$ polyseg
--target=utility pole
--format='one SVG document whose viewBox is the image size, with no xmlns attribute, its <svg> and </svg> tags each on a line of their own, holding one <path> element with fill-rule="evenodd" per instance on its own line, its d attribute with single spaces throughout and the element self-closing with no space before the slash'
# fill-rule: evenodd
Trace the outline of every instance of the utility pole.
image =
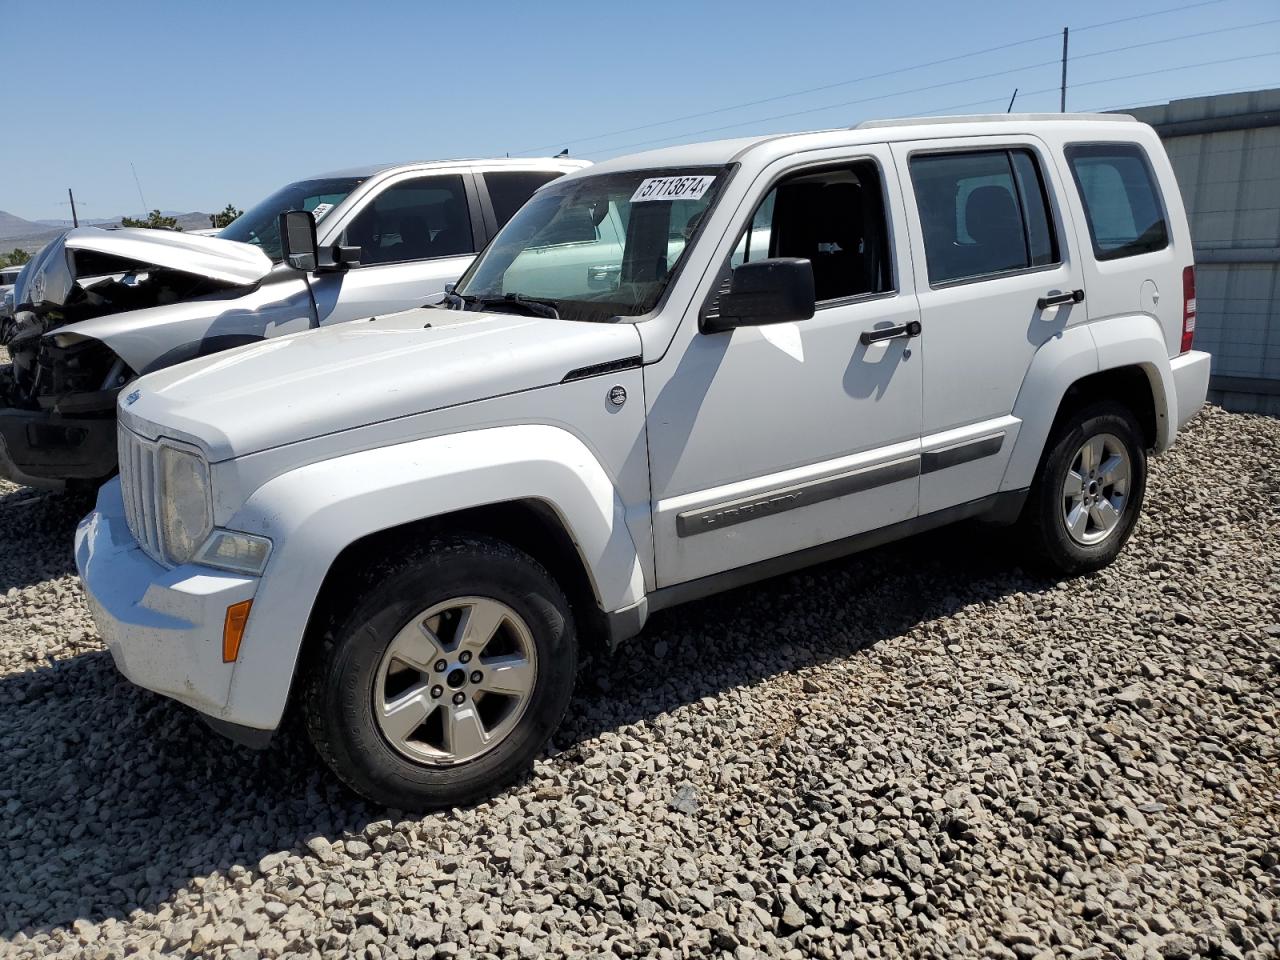
<svg viewBox="0 0 1280 960">
<path fill-rule="evenodd" d="M 1066 108 L 1067 71 L 1068 57 L 1068 46 L 1069 28 L 1064 27 L 1063 32 L 1060 99 L 1060 112 L 1065 113 Z"/>
<path fill-rule="evenodd" d="M 78 220 L 73 193 L 71 188 L 69 186 L 68 193 L 74 227 L 78 227 Z"/>
</svg>

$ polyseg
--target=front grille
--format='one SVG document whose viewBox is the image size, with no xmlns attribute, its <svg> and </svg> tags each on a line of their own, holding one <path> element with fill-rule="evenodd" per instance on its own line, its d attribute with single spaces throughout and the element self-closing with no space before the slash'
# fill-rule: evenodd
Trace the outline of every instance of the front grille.
<svg viewBox="0 0 1280 960">
<path fill-rule="evenodd" d="M 158 445 L 121 426 L 118 429 L 118 443 L 120 482 L 128 527 L 141 548 L 154 560 L 164 563 L 160 542 L 157 512 L 157 475 Z"/>
</svg>

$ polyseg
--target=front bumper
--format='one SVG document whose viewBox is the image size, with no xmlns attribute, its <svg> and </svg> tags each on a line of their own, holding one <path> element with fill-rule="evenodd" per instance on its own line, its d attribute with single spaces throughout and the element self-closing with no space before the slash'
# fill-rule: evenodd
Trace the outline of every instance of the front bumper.
<svg viewBox="0 0 1280 960">
<path fill-rule="evenodd" d="M 79 523 L 75 540 L 76 563 L 95 623 L 119 671 L 132 683 L 174 699 L 229 725 L 240 722 L 227 709 L 234 665 L 222 661 L 222 638 L 227 606 L 254 597 L 260 580 L 196 565 L 168 569 L 152 560 L 138 547 L 126 524 L 119 480 L 112 480 L 101 488 L 95 510 Z"/>
<path fill-rule="evenodd" d="M 57 489 L 67 480 L 99 480 L 112 474 L 117 464 L 115 417 L 67 417 L 47 411 L 4 408 L 0 410 L 0 475 L 14 482 L 33 486 Z"/>
<path fill-rule="evenodd" d="M 1170 366 L 1175 389 L 1177 424 L 1179 430 L 1199 411 L 1206 401 L 1210 374 L 1210 353 L 1193 350 L 1173 358 L 1170 362 Z"/>
</svg>

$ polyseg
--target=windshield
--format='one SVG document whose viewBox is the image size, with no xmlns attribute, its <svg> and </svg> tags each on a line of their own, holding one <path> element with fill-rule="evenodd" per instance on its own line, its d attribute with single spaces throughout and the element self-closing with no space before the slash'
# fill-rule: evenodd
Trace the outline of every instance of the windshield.
<svg viewBox="0 0 1280 960">
<path fill-rule="evenodd" d="M 728 174 L 724 167 L 641 170 L 556 181 L 540 190 L 519 210 L 460 281 L 456 289 L 468 309 L 491 309 L 502 300 L 512 309 L 522 296 L 551 305 L 561 318 L 569 320 L 601 320 L 642 315 L 652 311 L 678 270 L 684 253 Z"/>
<path fill-rule="evenodd" d="M 366 178 L 360 177 L 336 177 L 296 182 L 277 191 L 243 214 L 218 234 L 219 238 L 249 243 L 258 246 L 276 263 L 283 259 L 278 227 L 278 218 L 281 213 L 293 210 L 305 210 L 313 213 L 317 221 L 346 198 Z"/>
</svg>

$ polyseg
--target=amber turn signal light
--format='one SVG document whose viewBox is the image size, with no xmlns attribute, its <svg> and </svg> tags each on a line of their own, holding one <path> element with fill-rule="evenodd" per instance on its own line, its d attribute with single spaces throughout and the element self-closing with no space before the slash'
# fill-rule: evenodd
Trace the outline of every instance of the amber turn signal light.
<svg viewBox="0 0 1280 960">
<path fill-rule="evenodd" d="M 250 599 L 230 605 L 227 609 L 224 623 L 223 644 L 223 661 L 228 664 L 236 661 L 243 636 L 253 601 Z"/>
</svg>

